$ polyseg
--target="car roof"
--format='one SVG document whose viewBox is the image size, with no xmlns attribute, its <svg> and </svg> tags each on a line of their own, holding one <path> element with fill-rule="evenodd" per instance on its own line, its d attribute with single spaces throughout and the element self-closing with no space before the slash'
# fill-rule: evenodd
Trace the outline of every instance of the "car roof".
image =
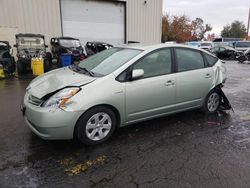
<svg viewBox="0 0 250 188">
<path fill-rule="evenodd" d="M 14 35 L 17 37 L 15 38 L 22 37 L 35 37 L 44 38 L 44 35 L 40 34 L 26 33 L 21 33 Z"/>
<path fill-rule="evenodd" d="M 109 45 L 113 46 L 110 44 L 105 42 L 97 41 L 89 41 L 85 44 L 89 44 L 100 45 L 98 44 L 105 45 Z"/>
<path fill-rule="evenodd" d="M 166 44 L 162 43 L 164 44 L 147 45 L 142 45 L 144 44 L 138 45 L 139 44 L 131 45 L 132 44 L 126 45 L 122 45 L 116 46 L 114 47 L 129 48 L 136 49 L 146 51 L 150 51 L 155 50 L 160 48 L 171 47 L 179 47 L 191 49 L 202 50 L 195 47 L 179 44 Z"/>
<path fill-rule="evenodd" d="M 71 37 L 55 37 L 55 39 L 61 40 L 59 39 L 72 40 L 79 40 L 79 39 Z"/>
</svg>

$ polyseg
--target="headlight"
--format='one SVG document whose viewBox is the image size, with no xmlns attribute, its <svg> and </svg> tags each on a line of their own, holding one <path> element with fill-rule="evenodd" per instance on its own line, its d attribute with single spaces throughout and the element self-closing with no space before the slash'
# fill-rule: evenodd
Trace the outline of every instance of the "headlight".
<svg viewBox="0 0 250 188">
<path fill-rule="evenodd" d="M 66 88 L 61 90 L 49 98 L 43 105 L 43 107 L 60 107 L 58 108 L 64 107 L 64 105 L 68 102 L 70 98 L 76 94 L 80 89 L 81 88 L 75 87 L 69 87 L 71 88 Z"/>
</svg>

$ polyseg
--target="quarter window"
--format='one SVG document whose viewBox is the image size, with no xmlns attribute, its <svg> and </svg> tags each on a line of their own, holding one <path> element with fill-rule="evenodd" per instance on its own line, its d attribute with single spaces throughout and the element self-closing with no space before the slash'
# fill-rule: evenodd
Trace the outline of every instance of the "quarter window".
<svg viewBox="0 0 250 188">
<path fill-rule="evenodd" d="M 195 50 L 191 50 L 187 49 L 178 48 L 175 50 L 176 54 L 177 66 L 178 72 L 180 72 L 192 70 L 204 68 L 204 61 L 202 56 L 200 52 Z"/>
<path fill-rule="evenodd" d="M 215 57 L 206 53 L 204 53 L 204 55 L 206 59 L 209 66 L 213 66 L 218 60 L 219 59 Z"/>
<path fill-rule="evenodd" d="M 144 71 L 144 78 L 145 78 L 162 75 L 171 73 L 171 53 L 170 48 L 165 48 L 167 49 L 162 49 L 152 53 L 146 56 L 141 60 L 133 66 L 133 69 L 143 69 Z"/>
</svg>

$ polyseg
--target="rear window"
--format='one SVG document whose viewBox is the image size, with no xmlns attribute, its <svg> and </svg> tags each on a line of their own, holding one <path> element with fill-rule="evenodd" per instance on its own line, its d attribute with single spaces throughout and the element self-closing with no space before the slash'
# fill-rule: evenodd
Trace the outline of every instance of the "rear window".
<svg viewBox="0 0 250 188">
<path fill-rule="evenodd" d="M 219 59 L 215 57 L 206 53 L 204 53 L 204 55 L 208 63 L 208 64 L 210 67 L 214 65 L 218 60 Z"/>
<path fill-rule="evenodd" d="M 250 47 L 250 42 L 237 42 L 235 46 L 238 47 Z"/>
</svg>

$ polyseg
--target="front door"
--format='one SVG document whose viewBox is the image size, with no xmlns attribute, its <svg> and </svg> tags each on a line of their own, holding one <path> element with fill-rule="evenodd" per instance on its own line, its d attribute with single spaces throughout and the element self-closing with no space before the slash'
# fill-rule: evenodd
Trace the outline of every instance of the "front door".
<svg viewBox="0 0 250 188">
<path fill-rule="evenodd" d="M 138 80 L 128 81 L 126 84 L 126 106 L 127 122 L 132 122 L 138 120 L 156 116 L 174 110 L 175 106 L 175 84 L 176 80 L 175 78 L 175 74 L 172 74 L 172 69 L 171 52 L 170 48 L 163 48 L 165 49 L 158 50 L 147 55 L 143 58 L 133 65 L 132 69 L 144 69 L 144 77 Z"/>
</svg>

